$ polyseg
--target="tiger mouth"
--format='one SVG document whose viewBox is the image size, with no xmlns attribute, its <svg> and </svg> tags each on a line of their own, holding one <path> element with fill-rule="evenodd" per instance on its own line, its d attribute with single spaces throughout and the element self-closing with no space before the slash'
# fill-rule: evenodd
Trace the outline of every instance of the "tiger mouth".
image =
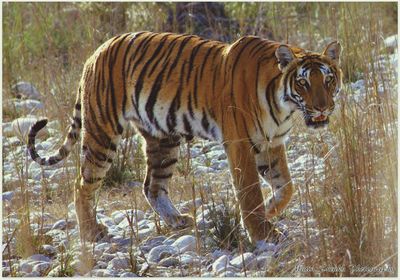
<svg viewBox="0 0 400 280">
<path fill-rule="evenodd" d="M 322 128 L 326 127 L 329 123 L 329 117 L 322 115 L 318 117 L 305 116 L 305 122 L 307 126 L 315 129 Z"/>
</svg>

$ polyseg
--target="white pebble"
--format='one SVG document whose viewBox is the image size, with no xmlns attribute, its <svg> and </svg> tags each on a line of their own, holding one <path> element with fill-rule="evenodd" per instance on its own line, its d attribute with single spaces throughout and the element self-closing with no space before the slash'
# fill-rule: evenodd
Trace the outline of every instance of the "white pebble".
<svg viewBox="0 0 400 280">
<path fill-rule="evenodd" d="M 122 277 L 138 277 L 138 275 L 134 273 L 130 272 L 127 272 L 123 273 L 119 276 Z"/>
<path fill-rule="evenodd" d="M 264 254 L 257 257 L 257 265 L 258 269 L 263 270 L 264 270 L 270 265 L 272 258 L 272 254 L 270 251 L 271 254 Z"/>
<path fill-rule="evenodd" d="M 127 257 L 119 258 L 121 257 L 114 257 L 110 262 L 107 267 L 107 269 L 119 270 L 123 270 L 128 268 L 129 266 L 129 261 Z"/>
<path fill-rule="evenodd" d="M 2 201 L 5 202 L 10 202 L 14 196 L 14 192 L 12 191 L 9 191 L 2 193 Z"/>
<path fill-rule="evenodd" d="M 55 255 L 56 254 L 56 250 L 53 246 L 48 244 L 45 244 L 41 246 L 41 248 L 46 255 L 51 256 Z"/>
<path fill-rule="evenodd" d="M 178 253 L 178 251 L 176 248 L 176 247 L 168 245 L 160 245 L 151 249 L 149 253 L 147 258 L 149 262 L 157 263 L 159 262 L 161 258 L 160 257 L 162 253 L 168 253 L 172 255 Z"/>
<path fill-rule="evenodd" d="M 181 264 L 184 265 L 198 265 L 201 263 L 201 259 L 196 253 L 192 252 L 186 252 L 186 253 L 179 256 L 178 259 L 179 259 Z"/>
<path fill-rule="evenodd" d="M 173 246 L 174 246 L 178 249 L 180 253 L 183 253 L 187 251 L 195 251 L 196 249 L 196 239 L 194 236 L 190 235 L 184 235 L 177 239 L 172 245 Z"/>
<path fill-rule="evenodd" d="M 37 120 L 36 118 L 30 117 L 20 117 L 22 118 L 15 119 L 12 123 L 11 125 L 13 130 L 14 135 L 18 137 L 21 141 L 25 141 L 28 135 L 29 131 L 31 127 Z M 38 133 L 38 137 L 41 138 L 47 134 L 48 132 L 46 128 L 44 128 Z"/>
<path fill-rule="evenodd" d="M 26 261 L 21 261 L 20 265 L 19 266 L 20 271 L 27 273 L 31 273 L 33 268 L 32 263 L 33 262 L 28 261 L 24 260 Z"/>
<path fill-rule="evenodd" d="M 240 255 L 235 258 L 230 262 L 232 266 L 242 269 L 245 267 L 247 268 L 245 269 L 252 269 L 257 264 L 256 259 L 256 258 L 253 253 L 248 252 L 241 255 Z"/>
<path fill-rule="evenodd" d="M 34 266 L 32 270 L 32 272 L 37 272 L 41 275 L 42 275 L 50 269 L 51 265 L 49 262 L 41 262 L 35 265 Z"/>
<path fill-rule="evenodd" d="M 222 256 L 215 260 L 213 264 L 212 265 L 212 271 L 218 274 L 219 273 L 224 270 L 226 270 L 227 266 L 229 266 L 229 260 L 228 256 L 224 255 L 222 255 Z"/>
<path fill-rule="evenodd" d="M 178 266 L 177 265 L 179 264 L 179 260 L 175 257 L 168 257 L 163 259 L 157 264 L 164 267 Z"/>
<path fill-rule="evenodd" d="M 269 243 L 264 240 L 261 240 L 256 242 L 256 246 L 255 253 L 258 253 L 266 251 L 274 251 L 276 249 L 276 245 L 273 243 Z"/>
<path fill-rule="evenodd" d="M 66 220 L 62 219 L 64 220 L 60 220 L 53 224 L 55 225 L 52 226 L 52 230 L 53 229 L 65 230 L 67 228 L 67 224 Z"/>
<path fill-rule="evenodd" d="M 51 260 L 50 258 L 44 255 L 40 254 L 37 254 L 30 256 L 28 259 L 32 261 L 46 262 L 50 262 Z"/>
<path fill-rule="evenodd" d="M 41 99 L 41 95 L 34 85 L 33 87 L 31 83 L 23 81 L 21 81 L 12 86 L 12 92 L 15 97 L 23 98 L 24 99 L 28 98 L 32 99 L 39 100 Z"/>
</svg>

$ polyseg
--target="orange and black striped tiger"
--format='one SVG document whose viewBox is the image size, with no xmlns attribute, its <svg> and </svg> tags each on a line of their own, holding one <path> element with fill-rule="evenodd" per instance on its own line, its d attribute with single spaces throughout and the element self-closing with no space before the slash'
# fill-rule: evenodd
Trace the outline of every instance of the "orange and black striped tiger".
<svg viewBox="0 0 400 280">
<path fill-rule="evenodd" d="M 104 43 L 86 62 L 77 95 L 72 122 L 67 138 L 57 154 L 48 158 L 41 158 L 35 150 L 35 136 L 46 124 L 48 120 L 39 120 L 30 130 L 28 148 L 33 160 L 42 165 L 52 165 L 62 160 L 68 155 L 82 132 L 82 143 L 81 184 L 75 188 L 75 205 L 82 240 L 94 240 L 104 234 L 104 227 L 96 223 L 93 195 L 113 161 L 122 134 L 128 123 L 132 122 L 146 140 L 147 173 L 144 185 L 144 193 L 150 205 L 167 224 L 175 228 L 185 227 L 193 224 L 191 216 L 182 215 L 173 205 L 168 196 L 168 181 L 172 177 L 181 139 L 195 136 L 220 142 L 224 145 L 244 223 L 253 242 L 268 237 L 272 227 L 268 220 L 282 211 L 287 205 L 292 195 L 293 188 L 286 160 L 284 140 L 292 127 L 291 118 L 294 111 L 298 110 L 303 114 L 306 125 L 313 128 L 325 127 L 335 106 L 334 97 L 340 90 L 342 75 L 338 65 L 341 48 L 338 42 L 331 42 L 322 53 L 313 53 L 294 47 L 252 36 L 243 37 L 232 44 L 203 39 L 193 35 L 180 35 L 168 33 L 138 32 L 119 35 Z M 259 185 L 259 173 L 272 185 L 273 193 L 266 206 Z"/>
</svg>

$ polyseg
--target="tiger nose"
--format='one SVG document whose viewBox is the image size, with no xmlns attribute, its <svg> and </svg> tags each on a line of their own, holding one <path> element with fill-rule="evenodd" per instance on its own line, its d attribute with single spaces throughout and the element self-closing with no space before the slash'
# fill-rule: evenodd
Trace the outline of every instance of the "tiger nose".
<svg viewBox="0 0 400 280">
<path fill-rule="evenodd" d="M 325 111 L 327 107 L 325 106 L 314 106 L 314 109 L 318 111 L 323 112 Z"/>
</svg>

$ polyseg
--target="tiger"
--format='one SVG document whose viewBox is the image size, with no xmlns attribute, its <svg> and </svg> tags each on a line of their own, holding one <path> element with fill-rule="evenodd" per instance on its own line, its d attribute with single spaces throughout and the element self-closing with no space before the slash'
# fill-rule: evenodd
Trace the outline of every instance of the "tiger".
<svg viewBox="0 0 400 280">
<path fill-rule="evenodd" d="M 118 145 L 128 124 L 132 124 L 145 140 L 145 150 L 147 161 L 146 173 L 143 185 L 143 192 L 150 206 L 169 227 L 176 229 L 192 227 L 196 221 L 190 215 L 180 213 L 169 198 L 169 183 L 177 163 L 181 141 L 197 137 L 222 143 L 226 153 L 236 199 L 239 205 L 241 220 L 251 242 L 270 239 L 274 228 L 271 220 L 285 209 L 291 199 L 294 188 L 287 163 L 285 141 L 293 126 L 293 114 L 297 111 L 302 115 L 306 126 L 312 130 L 327 127 L 331 115 L 335 107 L 335 98 L 341 89 L 342 77 L 339 60 L 342 46 L 336 40 L 330 43 L 319 53 L 255 36 L 244 36 L 231 44 L 202 38 L 191 34 L 158 33 L 145 31 L 119 35 L 110 39 L 98 48 L 84 64 L 83 73 L 78 87 L 72 122 L 62 145 L 56 153 L 46 158 L 39 156 L 35 148 L 35 138 L 39 131 L 46 126 L 48 119 L 40 119 L 30 128 L 27 147 L 32 159 L 40 165 L 49 166 L 64 160 L 81 136 L 81 164 L 78 182 L 74 188 L 74 200 L 81 241 L 95 241 L 107 236 L 106 227 L 96 221 L 94 194 L 101 184 L 116 155 Z M 264 200 L 260 185 L 260 179 L 266 180 L 272 188 L 272 196 Z"/>
</svg>

